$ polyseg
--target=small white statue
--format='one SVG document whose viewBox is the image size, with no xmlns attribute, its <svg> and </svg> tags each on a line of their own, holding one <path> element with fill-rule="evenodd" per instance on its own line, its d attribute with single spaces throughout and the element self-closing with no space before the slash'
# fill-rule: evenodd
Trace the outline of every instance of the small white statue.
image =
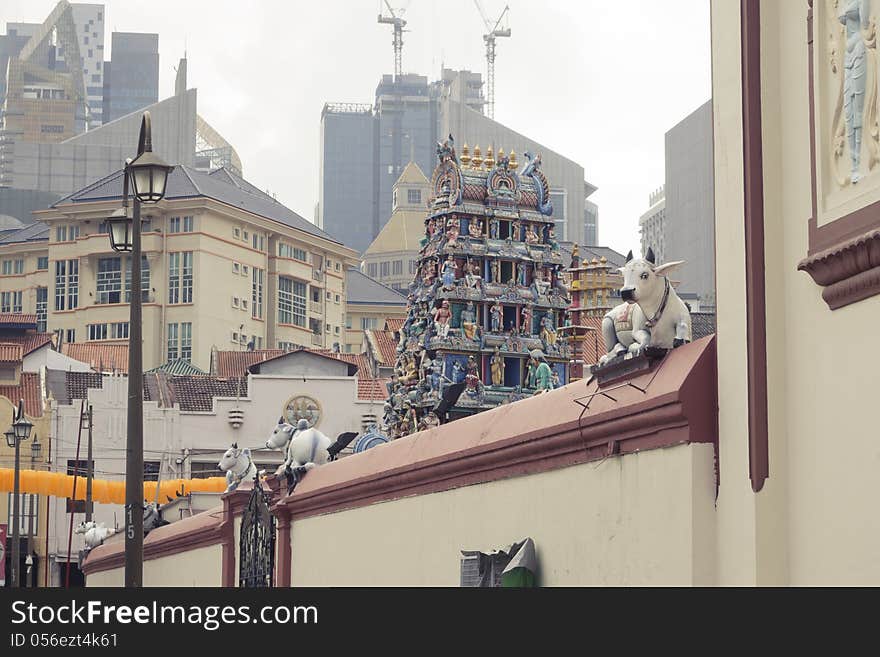
<svg viewBox="0 0 880 657">
<path fill-rule="evenodd" d="M 226 472 L 227 487 L 226 492 L 234 491 L 242 481 L 255 478 L 257 471 L 252 459 L 250 449 L 246 448 L 238 448 L 237 443 L 233 443 L 231 447 L 226 451 L 218 464 L 219 469 Z"/>
<path fill-rule="evenodd" d="M 602 365 L 620 354 L 638 355 L 648 347 L 671 349 L 691 341 L 692 337 L 690 312 L 673 288 L 666 276 L 685 261 L 677 261 L 655 265 L 653 251 L 649 248 L 645 259 L 634 259 L 630 250 L 625 265 L 620 270 L 623 275 L 624 283 L 620 291 L 622 298 L 626 304 L 635 305 L 632 309 L 632 336 L 620 336 L 616 328 L 620 324 L 621 306 L 612 309 L 603 319 L 603 335 L 609 352 L 598 361 Z"/>
<path fill-rule="evenodd" d="M 99 524 L 94 521 L 82 521 L 74 532 L 78 534 L 84 534 L 85 547 L 90 550 L 100 545 L 109 537 L 116 533 L 116 530 L 105 527 L 103 523 Z"/>
<path fill-rule="evenodd" d="M 326 435 L 314 428 L 309 428 L 308 420 L 300 419 L 295 427 L 284 421 L 283 416 L 267 441 L 266 446 L 271 449 L 283 449 L 286 454 L 286 459 L 278 469 L 276 474 L 282 474 L 288 469 L 292 472 L 301 468 L 301 473 L 328 462 L 329 454 L 327 450 L 331 445 L 331 440 Z"/>
</svg>

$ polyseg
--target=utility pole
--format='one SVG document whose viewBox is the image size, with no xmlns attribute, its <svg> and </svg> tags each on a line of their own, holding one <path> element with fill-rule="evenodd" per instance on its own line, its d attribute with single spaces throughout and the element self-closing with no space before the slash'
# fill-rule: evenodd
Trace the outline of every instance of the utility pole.
<svg viewBox="0 0 880 657">
<path fill-rule="evenodd" d="M 93 461 L 93 408 L 91 403 L 88 408 L 87 419 L 88 424 L 87 461 L 86 503 L 86 513 L 85 518 L 86 522 L 92 521 L 93 508 L 92 493 L 92 483 L 94 474 Z"/>
</svg>

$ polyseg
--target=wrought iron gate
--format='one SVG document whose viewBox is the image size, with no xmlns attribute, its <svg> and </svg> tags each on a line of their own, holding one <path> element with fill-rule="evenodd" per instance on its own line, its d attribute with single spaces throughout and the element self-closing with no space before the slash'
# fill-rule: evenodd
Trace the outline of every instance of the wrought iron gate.
<svg viewBox="0 0 880 657">
<path fill-rule="evenodd" d="M 272 587 L 274 578 L 275 552 L 275 520 L 270 511 L 268 497 L 256 477 L 250 499 L 242 517 L 239 548 L 240 564 L 239 587 Z"/>
</svg>

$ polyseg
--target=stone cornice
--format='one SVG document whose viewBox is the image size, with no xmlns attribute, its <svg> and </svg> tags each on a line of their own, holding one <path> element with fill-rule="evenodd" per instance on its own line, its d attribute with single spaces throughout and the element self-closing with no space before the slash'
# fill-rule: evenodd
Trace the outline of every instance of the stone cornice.
<svg viewBox="0 0 880 657">
<path fill-rule="evenodd" d="M 875 229 L 828 249 L 803 259 L 798 265 L 798 270 L 807 272 L 817 284 L 823 287 L 822 297 L 832 310 L 848 305 L 880 293 L 880 229 Z"/>
</svg>

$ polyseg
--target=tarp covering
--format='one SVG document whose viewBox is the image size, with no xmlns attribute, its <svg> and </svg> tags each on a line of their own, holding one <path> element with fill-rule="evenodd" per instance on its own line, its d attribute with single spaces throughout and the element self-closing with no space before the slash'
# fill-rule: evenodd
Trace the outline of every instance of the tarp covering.
<svg viewBox="0 0 880 657">
<path fill-rule="evenodd" d="M 86 477 L 78 475 L 75 496 L 73 492 L 74 476 L 62 473 L 28 470 L 20 470 L 20 493 L 25 494 L 44 495 L 85 500 L 86 494 Z M 198 479 L 175 479 L 159 482 L 158 487 L 158 503 L 164 503 L 169 499 L 195 492 L 224 492 L 228 486 L 224 476 Z M 94 502 L 103 503 L 125 504 L 125 480 L 115 481 L 100 479 L 92 479 L 92 498 Z M 14 488 L 14 469 L 0 468 L 0 492 L 12 492 Z M 145 501 L 157 501 L 157 483 L 153 481 L 145 481 L 143 485 Z"/>
</svg>

